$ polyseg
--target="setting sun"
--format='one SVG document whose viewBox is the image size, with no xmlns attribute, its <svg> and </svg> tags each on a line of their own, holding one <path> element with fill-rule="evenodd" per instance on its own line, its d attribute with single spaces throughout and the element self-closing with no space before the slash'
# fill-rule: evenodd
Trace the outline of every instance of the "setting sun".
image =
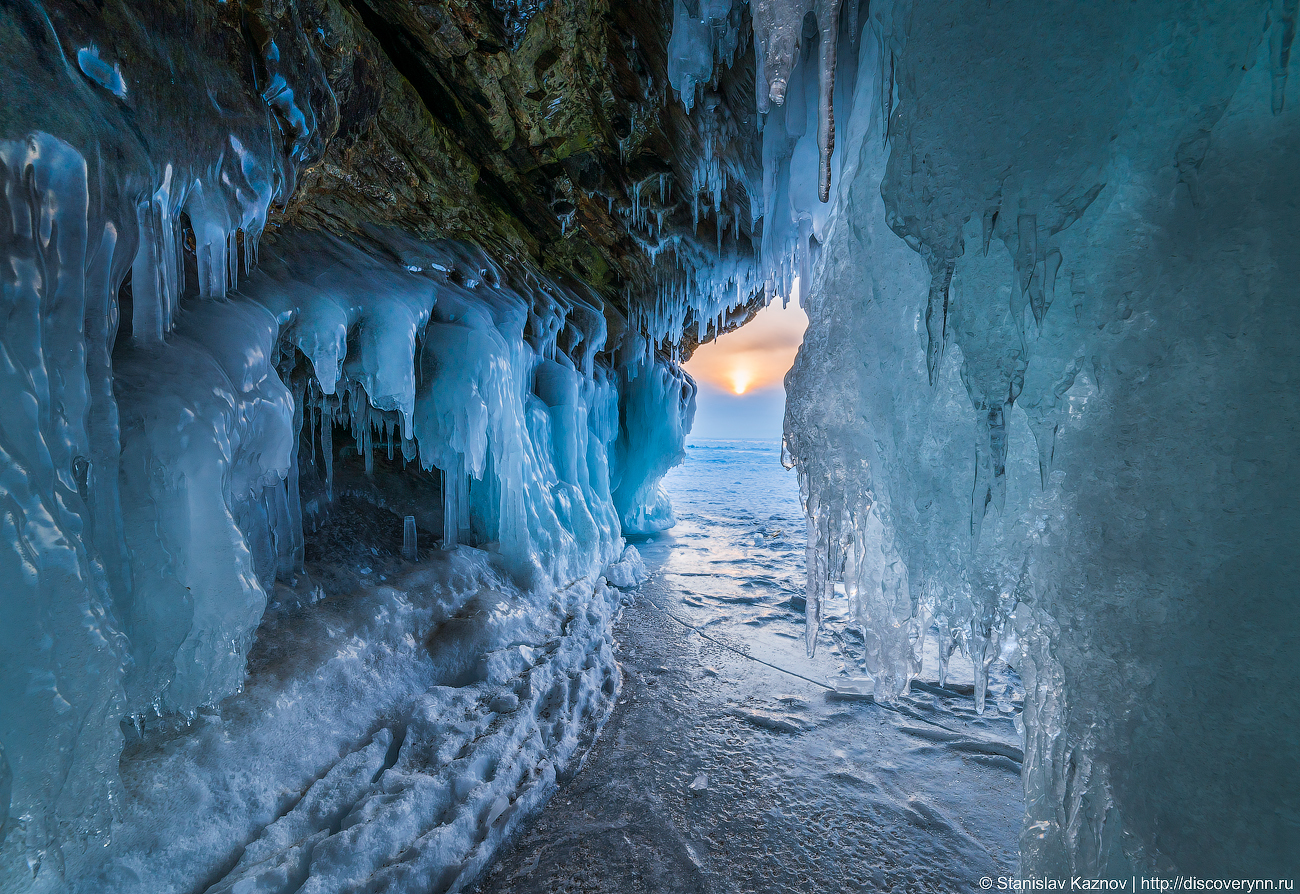
<svg viewBox="0 0 1300 894">
<path fill-rule="evenodd" d="M 744 394 L 753 379 L 752 373 L 747 369 L 738 369 L 732 370 L 729 376 L 733 392 L 738 395 Z"/>
<path fill-rule="evenodd" d="M 715 342 L 701 345 L 685 366 L 686 370 L 701 383 L 738 396 L 746 396 L 779 386 L 793 362 L 807 324 L 807 318 L 794 300 L 784 309 L 777 300 L 738 331 L 724 335 Z"/>
</svg>

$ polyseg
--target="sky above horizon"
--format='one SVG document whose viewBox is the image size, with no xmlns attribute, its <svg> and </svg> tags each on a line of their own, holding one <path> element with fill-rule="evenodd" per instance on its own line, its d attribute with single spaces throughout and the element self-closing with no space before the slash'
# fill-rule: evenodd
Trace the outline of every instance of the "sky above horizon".
<svg viewBox="0 0 1300 894">
<path fill-rule="evenodd" d="M 799 306 L 797 297 L 793 297 L 784 309 L 779 299 L 760 311 L 753 320 L 741 328 L 699 347 L 684 367 L 699 385 L 695 422 L 688 440 L 739 439 L 780 441 L 785 405 L 784 376 L 791 367 L 807 326 L 807 317 Z"/>
</svg>

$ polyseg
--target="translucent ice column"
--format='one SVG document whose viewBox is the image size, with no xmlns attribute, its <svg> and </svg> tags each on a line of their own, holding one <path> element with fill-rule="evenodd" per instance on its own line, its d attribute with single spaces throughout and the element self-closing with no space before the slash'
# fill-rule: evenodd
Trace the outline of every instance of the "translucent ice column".
<svg viewBox="0 0 1300 894">
<path fill-rule="evenodd" d="M 273 366 L 279 327 L 273 315 L 251 302 L 205 302 L 186 309 L 165 346 L 141 347 L 119 356 L 115 374 L 123 431 L 120 475 L 127 545 L 132 555 L 133 587 L 121 614 L 135 660 L 127 676 L 135 710 L 191 711 L 219 700 L 242 686 L 245 657 L 267 602 L 251 546 L 266 538 L 293 539 L 285 513 L 268 512 L 267 489 L 283 504 L 294 445 L 292 398 Z M 261 569 L 267 583 L 276 576 L 276 566 Z"/>
<path fill-rule="evenodd" d="M 623 368 L 620 432 L 617 448 L 617 474 L 614 497 L 626 533 L 647 536 L 675 525 L 670 502 L 660 485 L 664 474 L 684 458 L 685 440 L 694 419 L 696 386 L 691 377 L 675 365 L 657 359 L 634 362 Z"/>
</svg>

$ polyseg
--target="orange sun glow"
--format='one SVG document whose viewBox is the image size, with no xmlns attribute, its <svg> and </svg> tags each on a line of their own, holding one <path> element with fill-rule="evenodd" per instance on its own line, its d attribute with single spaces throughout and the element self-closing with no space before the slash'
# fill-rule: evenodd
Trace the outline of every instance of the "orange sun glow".
<svg viewBox="0 0 1300 894">
<path fill-rule="evenodd" d="M 792 365 L 807 324 L 807 318 L 794 300 L 784 309 L 778 300 L 763 310 L 740 329 L 700 346 L 685 365 L 685 369 L 700 383 L 741 396 L 781 385 L 785 374 Z"/>
</svg>

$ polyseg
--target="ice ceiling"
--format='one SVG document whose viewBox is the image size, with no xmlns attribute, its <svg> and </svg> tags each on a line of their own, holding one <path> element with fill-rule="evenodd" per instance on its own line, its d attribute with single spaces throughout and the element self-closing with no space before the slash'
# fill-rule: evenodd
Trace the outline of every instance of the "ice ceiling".
<svg viewBox="0 0 1300 894">
<path fill-rule="evenodd" d="M 0 10 L 0 302 L 0 746 L 0 882 L 7 891 L 150 889 L 146 871 L 124 856 L 101 878 L 96 853 L 136 828 L 123 800 L 124 742 L 200 734 L 186 725 L 251 684 L 254 704 L 282 705 L 245 671 L 254 638 L 276 631 L 267 599 L 304 575 L 304 541 L 339 501 L 400 478 L 422 530 L 489 555 L 456 580 L 473 612 L 380 601 L 353 656 L 421 641 L 458 617 L 487 657 L 481 675 L 434 677 L 401 727 L 349 731 L 352 751 L 282 823 L 229 820 L 244 859 L 208 854 L 213 891 L 458 886 L 576 750 L 576 730 L 609 706 L 608 581 L 631 582 L 623 538 L 672 524 L 658 480 L 680 456 L 695 388 L 675 363 L 683 350 L 799 287 L 811 324 L 787 384 L 786 451 L 802 485 L 809 523 L 808 649 L 816 648 L 822 599 L 845 584 L 881 701 L 905 691 L 930 631 L 986 666 L 1013 637 L 1026 690 L 1024 875 L 1163 873 L 1287 876 L 1300 852 L 1300 705 L 1289 680 L 1297 664 L 1297 405 L 1299 122 L 1286 93 L 1296 2 L 1029 2 L 682 0 L 637 11 L 592 5 L 329 3 L 81 6 L 23 1 Z M 492 746 L 512 755 L 501 778 L 465 749 L 506 717 L 529 717 Z M 558 637 L 550 652 L 520 645 L 522 629 Z"/>
</svg>

